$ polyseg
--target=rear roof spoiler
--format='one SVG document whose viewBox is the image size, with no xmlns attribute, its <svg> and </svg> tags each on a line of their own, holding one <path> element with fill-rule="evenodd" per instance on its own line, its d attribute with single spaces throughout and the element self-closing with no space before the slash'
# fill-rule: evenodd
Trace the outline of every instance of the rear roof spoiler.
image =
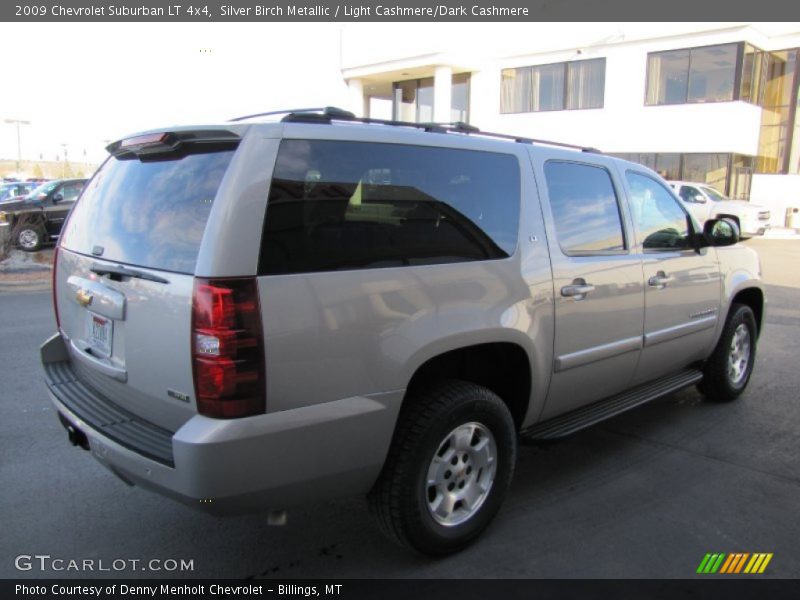
<svg viewBox="0 0 800 600">
<path fill-rule="evenodd" d="M 205 130 L 187 130 L 158 132 L 139 135 L 121 139 L 108 145 L 106 149 L 110 154 L 118 159 L 145 158 L 155 158 L 200 151 L 204 152 L 235 148 L 241 140 L 240 136 L 232 131 L 221 129 L 209 129 Z"/>
</svg>

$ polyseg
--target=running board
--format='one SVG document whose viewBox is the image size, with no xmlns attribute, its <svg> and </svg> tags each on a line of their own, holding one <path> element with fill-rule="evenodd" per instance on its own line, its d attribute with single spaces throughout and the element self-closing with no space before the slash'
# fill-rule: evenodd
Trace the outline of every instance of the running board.
<svg viewBox="0 0 800 600">
<path fill-rule="evenodd" d="M 702 379 L 702 372 L 696 369 L 688 369 L 681 372 L 667 376 L 616 395 L 534 425 L 520 432 L 521 441 L 549 440 L 566 436 L 656 399 L 697 383 Z"/>
</svg>

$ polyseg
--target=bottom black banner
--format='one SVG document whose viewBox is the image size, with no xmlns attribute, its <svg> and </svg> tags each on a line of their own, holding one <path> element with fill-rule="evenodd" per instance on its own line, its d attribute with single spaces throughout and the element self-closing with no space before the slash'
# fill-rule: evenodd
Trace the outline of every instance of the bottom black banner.
<svg viewBox="0 0 800 600">
<path fill-rule="evenodd" d="M 658 580 L 536 580 L 514 579 L 492 580 L 316 580 L 288 581 L 266 580 L 91 580 L 3 580 L 0 586 L 1 599 L 48 598 L 63 600 L 150 598 L 156 600 L 191 599 L 318 598 L 352 600 L 379 598 L 383 600 L 415 600 L 453 598 L 460 600 L 513 599 L 540 600 L 573 598 L 607 600 L 634 598 L 644 600 L 666 598 L 728 599 L 749 598 L 769 599 L 800 598 L 800 580 L 725 579 Z"/>
</svg>

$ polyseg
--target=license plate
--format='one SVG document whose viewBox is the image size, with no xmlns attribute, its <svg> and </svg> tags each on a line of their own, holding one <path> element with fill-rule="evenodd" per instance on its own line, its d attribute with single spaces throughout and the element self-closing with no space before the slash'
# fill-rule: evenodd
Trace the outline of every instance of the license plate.
<svg viewBox="0 0 800 600">
<path fill-rule="evenodd" d="M 112 343 L 113 337 L 113 321 L 105 317 L 89 312 L 87 314 L 87 340 L 91 349 L 93 354 L 102 357 L 107 358 L 111 356 Z"/>
</svg>

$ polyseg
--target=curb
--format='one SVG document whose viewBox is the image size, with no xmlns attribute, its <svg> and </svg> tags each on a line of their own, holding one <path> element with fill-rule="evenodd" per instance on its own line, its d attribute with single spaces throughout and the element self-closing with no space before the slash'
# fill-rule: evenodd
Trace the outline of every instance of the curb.
<svg viewBox="0 0 800 600">
<path fill-rule="evenodd" d="M 51 274 L 48 272 L 46 277 L 26 280 L 16 280 L 12 279 L 6 280 L 0 277 L 0 293 L 10 293 L 36 291 L 42 291 L 51 289 L 52 283 Z"/>
</svg>

